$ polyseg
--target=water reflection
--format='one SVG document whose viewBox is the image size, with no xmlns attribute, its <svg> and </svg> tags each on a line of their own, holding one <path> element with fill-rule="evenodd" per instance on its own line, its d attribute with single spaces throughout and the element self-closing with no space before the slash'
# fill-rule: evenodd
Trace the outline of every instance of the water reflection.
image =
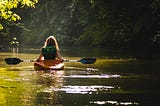
<svg viewBox="0 0 160 106">
<path fill-rule="evenodd" d="M 33 67 L 33 63 L 25 63 L 23 62 L 15 66 L 10 66 L 5 64 L 5 62 L 0 62 L 0 105 L 5 106 L 56 106 L 54 105 L 61 106 L 69 106 L 76 105 L 80 106 L 101 105 L 108 105 L 113 106 L 117 105 L 124 106 L 142 105 L 144 106 L 149 105 L 151 106 L 159 102 L 159 98 L 155 97 L 160 95 L 158 81 L 159 83 L 159 75 L 151 74 L 144 76 L 144 74 L 138 74 L 141 72 L 154 71 L 154 67 L 158 72 L 159 68 L 158 67 L 159 61 L 153 63 L 156 63 L 156 68 L 154 64 L 150 64 L 151 62 L 147 63 L 141 60 L 139 65 L 137 60 L 132 61 L 128 59 L 99 59 L 96 64 L 88 66 L 83 64 L 77 63 L 66 63 L 65 70 L 56 71 L 52 70 L 44 71 L 35 71 Z M 18 53 L 17 55 L 20 59 L 33 59 L 39 55 L 37 54 L 22 54 Z M 12 53 L 2 53 L 0 58 L 4 59 L 4 58 L 12 56 L 17 56 Z M 78 59 L 79 57 L 68 58 L 71 59 Z"/>
<path fill-rule="evenodd" d="M 91 101 L 88 103 L 92 104 L 103 105 L 113 105 L 120 106 L 118 105 L 123 106 L 128 106 L 139 105 L 139 103 L 135 102 L 126 102 L 112 101 Z"/>
<path fill-rule="evenodd" d="M 46 71 L 39 71 L 35 72 L 39 75 L 38 77 L 37 84 L 39 85 L 48 86 L 52 86 L 59 87 L 63 86 L 63 84 L 64 80 L 63 82 L 64 71 L 60 71 L 48 70 L 48 72 Z"/>
<path fill-rule="evenodd" d="M 100 75 L 75 75 L 63 76 L 65 78 L 118 78 L 122 76 L 115 74 L 114 75 L 110 74 L 109 74 L 104 74 Z"/>
<path fill-rule="evenodd" d="M 54 105 L 56 104 L 57 96 L 56 92 L 55 92 L 49 88 L 52 87 L 58 88 L 63 86 L 63 78 L 62 76 L 64 75 L 64 71 L 57 71 L 53 70 L 49 70 L 47 71 L 36 71 L 37 75 L 38 75 L 38 79 L 36 80 L 37 86 L 41 87 L 38 89 L 40 90 L 37 90 L 36 94 L 37 92 L 35 99 L 36 97 L 36 105 L 41 106 L 47 105 L 51 106 L 49 105 Z"/>
<path fill-rule="evenodd" d="M 52 87 L 52 90 L 55 91 L 59 91 L 67 93 L 83 94 L 90 94 L 94 93 L 98 94 L 98 93 L 103 91 L 107 91 L 114 88 L 113 86 L 104 86 L 98 85 L 84 86 L 77 86 L 67 85 L 69 86 L 64 86 L 61 88 L 56 88 Z"/>
<path fill-rule="evenodd" d="M 54 92 L 50 93 L 52 92 L 37 92 L 36 99 L 36 105 L 41 106 L 39 105 L 45 106 L 50 105 L 54 105 L 56 100 L 56 96 Z"/>
</svg>

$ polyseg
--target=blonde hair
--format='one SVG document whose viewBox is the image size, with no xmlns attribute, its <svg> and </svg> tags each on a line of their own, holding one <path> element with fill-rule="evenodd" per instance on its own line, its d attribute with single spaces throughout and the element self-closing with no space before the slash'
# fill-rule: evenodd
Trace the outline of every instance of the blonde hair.
<svg viewBox="0 0 160 106">
<path fill-rule="evenodd" d="M 56 39 L 54 36 L 49 36 L 44 43 L 43 49 L 44 48 L 47 46 L 55 46 L 57 50 L 60 50 Z"/>
</svg>

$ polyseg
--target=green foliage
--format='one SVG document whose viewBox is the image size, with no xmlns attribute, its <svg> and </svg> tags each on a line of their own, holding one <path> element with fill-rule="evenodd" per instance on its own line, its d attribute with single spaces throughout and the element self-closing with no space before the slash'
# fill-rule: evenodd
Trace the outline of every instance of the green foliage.
<svg viewBox="0 0 160 106">
<path fill-rule="evenodd" d="M 36 2 L 37 4 L 38 0 L 0 0 L 0 18 L 8 21 L 16 21 L 21 19 L 19 15 L 14 12 L 14 9 L 21 7 L 20 8 L 27 6 L 28 7 L 33 7 L 34 9 Z M 3 27 L 1 23 L 0 24 L 0 29 L 3 29 Z"/>
<path fill-rule="evenodd" d="M 112 1 L 108 0 L 105 1 L 101 0 L 100 1 L 96 0 L 94 2 L 94 7 L 91 8 L 94 12 L 94 15 L 90 15 L 90 24 L 86 29 L 84 33 L 80 36 L 81 40 L 81 44 L 85 44 L 82 42 L 88 42 L 87 46 L 88 45 L 92 46 L 92 45 L 96 46 L 115 47 L 133 47 L 133 46 L 137 48 L 138 47 L 143 48 L 147 47 L 151 47 L 153 45 L 153 41 L 152 39 L 154 35 L 155 32 L 160 32 L 154 30 L 157 29 L 158 31 L 158 27 L 156 28 L 154 27 L 157 26 L 159 22 L 159 18 L 158 17 L 153 15 L 154 14 L 152 5 L 150 1 L 143 1 L 145 0 L 137 1 L 132 1 L 134 0 L 129 1 L 125 0 L 121 1 L 117 1 L 113 0 Z M 158 11 L 158 7 L 156 4 L 156 9 L 154 9 L 154 11 Z M 154 2 L 158 3 L 158 1 L 152 0 L 152 2 Z M 158 23 L 155 23 L 155 19 L 157 19 L 156 22 Z M 93 12 L 89 11 L 92 13 L 93 13 Z"/>
<path fill-rule="evenodd" d="M 92 24 L 94 25 L 88 26 L 88 27 L 80 37 L 80 44 L 82 45 L 86 45 L 90 46 L 94 45 L 95 46 L 99 46 L 103 45 L 103 43 L 106 39 L 108 36 L 106 36 L 108 32 L 109 33 L 106 25 L 102 25 L 98 23 L 96 24 Z"/>
<path fill-rule="evenodd" d="M 22 17 L 21 23 L 16 26 L 22 29 L 20 30 L 15 27 L 16 31 L 14 30 L 14 34 L 11 38 L 15 37 L 19 38 L 20 43 L 24 45 L 43 45 L 44 40 L 51 35 L 55 35 L 61 45 L 68 46 L 72 45 L 73 46 L 90 46 L 118 48 L 127 48 L 125 47 L 131 48 L 135 47 L 136 48 L 146 48 L 150 47 L 151 48 L 160 44 L 159 36 L 160 34 L 160 29 L 159 31 L 160 23 L 159 13 L 160 7 L 160 0 L 40 0 L 35 9 L 32 10 L 28 8 L 24 10 L 25 12 L 20 11 L 15 9 L 16 5 L 10 7 L 14 7 L 10 11 L 14 10 Z M 27 2 L 18 4 L 17 8 L 26 6 L 32 7 L 27 0 L 25 1 Z M 6 16 L 7 20 L 11 19 L 13 21 L 18 19 L 16 18 L 11 18 Z M 1 23 L 3 23 L 6 19 L 2 17 Z M 0 25 L 0 27 L 6 27 L 1 25 Z M 9 12 L 8 14 L 13 14 Z M 12 29 L 7 29 L 10 31 Z"/>
</svg>

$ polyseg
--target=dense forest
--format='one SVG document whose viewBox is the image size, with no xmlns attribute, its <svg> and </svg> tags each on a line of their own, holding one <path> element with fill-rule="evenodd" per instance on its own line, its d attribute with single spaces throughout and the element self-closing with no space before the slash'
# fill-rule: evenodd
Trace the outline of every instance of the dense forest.
<svg viewBox="0 0 160 106">
<path fill-rule="evenodd" d="M 95 47 L 118 48 L 143 49 L 159 49 L 160 45 L 160 0 L 40 0 L 34 9 L 28 8 L 22 10 L 15 9 L 20 15 L 22 19 L 13 23 L 4 22 L 5 28 L 0 31 L 0 48 L 5 47 L 2 45 L 7 45 L 11 42 L 13 38 L 17 38 L 21 46 L 28 45 L 42 45 L 44 41 L 49 35 L 53 35 L 57 38 L 60 45 L 65 46 L 72 46 Z"/>
</svg>

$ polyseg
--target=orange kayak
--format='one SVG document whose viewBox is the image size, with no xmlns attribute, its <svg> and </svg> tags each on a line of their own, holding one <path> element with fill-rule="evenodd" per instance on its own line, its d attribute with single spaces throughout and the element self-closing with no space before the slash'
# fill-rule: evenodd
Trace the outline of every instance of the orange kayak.
<svg viewBox="0 0 160 106">
<path fill-rule="evenodd" d="M 34 62 L 34 69 L 37 70 L 63 70 L 64 68 L 64 63 L 63 63 L 58 60 L 43 60 L 39 62 Z"/>
</svg>

